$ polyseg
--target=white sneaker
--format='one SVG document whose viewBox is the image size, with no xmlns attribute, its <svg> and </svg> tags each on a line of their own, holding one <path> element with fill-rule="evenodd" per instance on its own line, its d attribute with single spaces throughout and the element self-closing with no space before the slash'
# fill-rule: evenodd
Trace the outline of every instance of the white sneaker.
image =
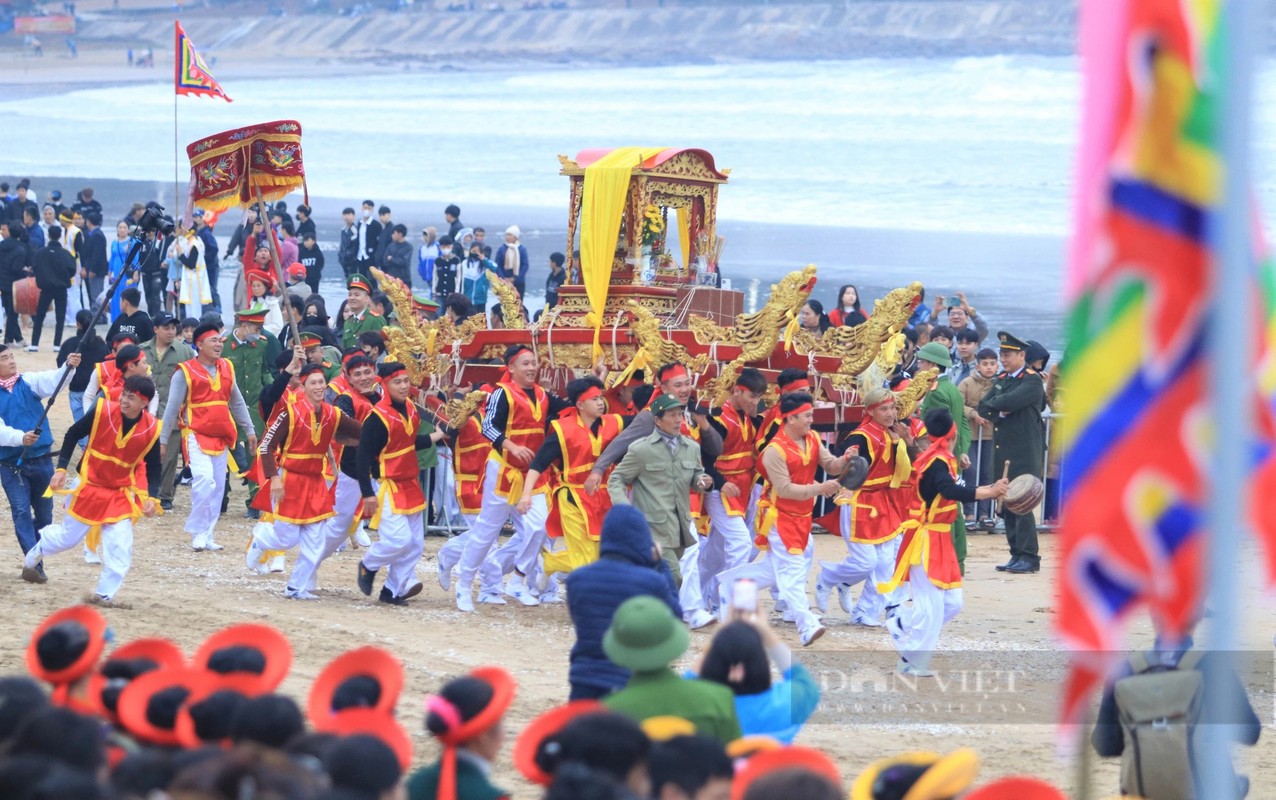
<svg viewBox="0 0 1276 800">
<path fill-rule="evenodd" d="M 502 589 L 502 593 L 523 605 L 529 607 L 539 606 L 540 600 L 532 594 L 523 577 L 516 577 L 508 580 Z"/>
<path fill-rule="evenodd" d="M 815 589 L 815 602 L 816 606 L 821 613 L 827 613 L 829 600 L 833 588 L 826 585 L 818 580 Z"/>
<path fill-rule="evenodd" d="M 445 567 L 444 562 L 440 559 L 437 565 L 437 576 L 440 587 L 445 591 L 451 591 L 453 579 L 452 570 Z"/>
<path fill-rule="evenodd" d="M 216 552 L 224 550 L 224 546 L 219 544 L 214 541 L 213 535 L 210 531 L 206 536 L 204 545 L 204 549 L 211 552 Z"/>
<path fill-rule="evenodd" d="M 503 606 L 508 604 L 499 591 L 494 592 L 486 591 L 481 591 L 479 597 L 479 603 L 483 604 L 498 605 Z"/>
<path fill-rule="evenodd" d="M 356 530 L 355 537 L 355 542 L 359 547 L 366 548 L 370 548 L 372 545 L 372 541 L 366 529 L 362 525 Z"/>
<path fill-rule="evenodd" d="M 192 549 L 197 552 L 206 551 L 208 539 L 207 534 L 194 534 L 192 537 Z"/>
<path fill-rule="evenodd" d="M 31 345 L 26 348 L 27 352 L 35 353 L 39 351 L 39 347 L 36 345 Z"/>
<path fill-rule="evenodd" d="M 928 669 L 912 664 L 901 657 L 897 663 L 896 671 L 900 674 L 908 676 L 924 678 L 934 677 L 934 672 Z"/>
<path fill-rule="evenodd" d="M 718 621 L 717 617 L 705 609 L 697 609 L 685 620 L 691 630 L 698 630 L 709 627 Z"/>
<path fill-rule="evenodd" d="M 871 618 L 862 612 L 853 612 L 851 616 L 851 622 L 854 624 L 867 627 L 881 627 L 884 625 L 880 620 Z"/>
<path fill-rule="evenodd" d="M 848 614 L 852 613 L 851 592 L 851 586 L 845 583 L 841 583 L 836 587 L 838 594 L 839 604 L 843 611 Z"/>
<path fill-rule="evenodd" d="M 39 541 L 24 555 L 24 567 L 33 571 L 42 560 L 42 549 Z"/>
<path fill-rule="evenodd" d="M 286 599 L 299 600 L 307 601 L 320 599 L 319 597 L 306 590 L 297 591 L 291 590 L 286 590 L 284 594 Z"/>
<path fill-rule="evenodd" d="M 250 543 L 245 555 L 245 560 L 246 568 L 251 572 L 260 575 L 267 574 L 268 570 L 266 563 L 263 562 L 264 551 L 258 544 L 254 538 Z"/>
<path fill-rule="evenodd" d="M 455 593 L 455 601 L 457 609 L 462 612 L 471 613 L 475 611 L 475 607 L 473 601 L 472 592 L 468 591 L 457 590 Z"/>
<path fill-rule="evenodd" d="M 84 550 L 84 559 L 86 564 L 94 565 L 98 565 L 102 563 L 100 556 L 97 552 L 86 547 Z"/>
<path fill-rule="evenodd" d="M 285 556 L 281 554 L 273 557 L 268 561 L 267 568 L 267 572 L 272 573 L 284 573 L 286 564 Z"/>
<path fill-rule="evenodd" d="M 814 627 L 801 632 L 800 635 L 800 642 L 803 647 L 807 647 L 824 635 L 826 631 L 825 627 L 817 623 Z"/>
</svg>

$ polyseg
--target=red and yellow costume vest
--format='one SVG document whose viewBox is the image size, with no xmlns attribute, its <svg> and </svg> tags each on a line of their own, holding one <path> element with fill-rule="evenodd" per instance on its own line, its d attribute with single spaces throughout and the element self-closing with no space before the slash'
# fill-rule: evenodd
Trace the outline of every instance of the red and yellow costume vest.
<svg viewBox="0 0 1276 800">
<path fill-rule="evenodd" d="M 781 498 L 769 481 L 766 488 L 767 503 L 764 510 L 759 506 L 759 534 L 755 541 L 759 548 L 768 547 L 767 537 L 772 526 L 776 528 L 782 542 L 789 553 L 800 554 L 806 550 L 813 520 L 814 498 L 802 499 Z M 792 439 L 781 429 L 767 446 L 778 450 L 784 456 L 791 483 L 798 485 L 808 485 L 814 483 L 818 467 L 821 444 L 819 435 L 813 431 L 809 432 L 801 445 Z"/>
<path fill-rule="evenodd" d="M 703 506 L 705 494 L 691 490 L 690 495 L 690 509 L 692 520 L 699 520 L 703 515 Z M 697 427 L 691 427 L 684 415 L 680 430 L 681 434 L 693 440 L 699 445 L 701 441 L 701 430 Z M 707 530 L 701 530 L 701 535 L 707 535 Z"/>
<path fill-rule="evenodd" d="M 625 403 L 619 398 L 617 389 L 613 389 L 604 394 L 607 414 L 615 414 L 625 416 L 635 416 L 638 412 L 632 401 Z"/>
<path fill-rule="evenodd" d="M 278 474 L 273 480 L 282 480 L 285 488 L 285 502 L 277 509 L 271 509 L 269 483 L 263 486 L 254 501 L 255 508 L 265 497 L 263 510 L 273 513 L 274 519 L 301 525 L 314 523 L 335 515 L 333 486 L 328 485 L 331 477 L 328 461 L 328 453 L 342 417 L 341 411 L 323 402 L 317 410 L 303 396 L 288 398 L 288 435 L 276 459 Z M 282 400 L 273 415 L 277 418 L 284 408 Z"/>
<path fill-rule="evenodd" d="M 879 591 L 887 593 L 908 580 L 911 566 L 922 566 L 932 584 L 941 589 L 961 588 L 962 576 L 952 540 L 951 528 L 961 510 L 961 504 L 937 494 L 929 504 L 923 500 L 918 489 L 914 488 L 909 516 L 900 527 L 904 536 L 897 557 L 895 571 L 889 584 L 879 584 Z M 932 447 L 922 454 L 913 465 L 913 472 L 918 482 L 928 467 L 937 461 L 942 462 L 955 480 L 959 472 L 956 458 L 941 445 Z"/>
<path fill-rule="evenodd" d="M 590 495 L 584 491 L 584 484 L 601 453 L 624 430 L 620 415 L 606 414 L 601 417 L 597 435 L 589 429 L 576 411 L 572 410 L 567 416 L 551 422 L 551 434 L 557 437 L 562 455 L 562 462 L 557 475 L 558 487 L 554 490 L 547 523 L 548 534 L 553 537 L 564 536 L 562 503 L 573 503 L 583 516 L 586 529 L 585 534 L 592 540 L 599 540 L 603 518 L 611 507 L 610 496 L 604 486 Z"/>
<path fill-rule="evenodd" d="M 735 497 L 722 496 L 722 501 L 728 515 L 742 517 L 746 514 L 755 477 L 755 468 L 757 457 L 755 450 L 757 434 L 752 420 L 728 404 L 722 408 L 719 420 L 727 432 L 723 442 L 723 450 L 716 463 L 716 468 L 726 481 L 739 488 L 739 495 Z"/>
<path fill-rule="evenodd" d="M 118 401 L 122 392 L 124 379 L 123 373 L 117 368 L 113 355 L 105 361 L 98 364 L 95 368 L 99 383 L 99 388 L 106 400 Z"/>
<path fill-rule="evenodd" d="M 419 480 L 419 469 L 416 451 L 416 439 L 420 423 L 419 414 L 414 403 L 406 403 L 406 415 L 395 409 L 388 393 L 372 408 L 372 413 L 380 418 L 388 431 L 387 442 L 379 457 L 380 481 L 378 509 L 386 496 L 390 497 L 390 507 L 394 513 L 404 515 L 420 513 L 425 507 L 426 502 Z"/>
<path fill-rule="evenodd" d="M 205 366 L 195 358 L 178 365 L 186 381 L 187 394 L 181 417 L 183 441 L 190 434 L 194 434 L 197 444 L 203 452 L 213 455 L 234 447 L 237 437 L 237 429 L 229 409 L 229 402 L 235 382 L 234 369 L 229 361 L 223 358 L 217 360 L 214 371 L 211 375 Z"/>
<path fill-rule="evenodd" d="M 368 398 L 356 391 L 350 386 L 338 396 L 348 396 L 351 400 L 354 413 L 354 419 L 362 425 L 372 412 L 374 405 Z M 345 445 L 333 444 L 333 452 L 338 464 L 342 461 Z"/>
<path fill-rule="evenodd" d="M 486 401 L 482 401 L 476 414 L 466 419 L 459 429 L 454 450 L 454 471 L 458 501 L 462 514 L 475 515 L 481 511 L 485 471 L 485 465 L 492 450 L 491 443 L 483 436 L 480 419 L 486 408 Z"/>
<path fill-rule="evenodd" d="M 870 419 L 865 419 L 855 431 L 867 440 L 869 452 L 860 454 L 871 462 L 864 484 L 852 494 L 850 531 L 843 531 L 850 541 L 855 543 L 878 544 L 888 541 L 897 535 L 903 515 L 898 499 L 898 490 L 906 483 L 911 469 L 907 456 L 907 446 L 901 439 L 892 443 L 888 433 Z"/>
<path fill-rule="evenodd" d="M 549 401 L 547 393 L 538 385 L 533 387 L 534 399 L 529 397 L 526 391 L 509 381 L 502 381 L 497 385 L 503 388 L 508 399 L 508 410 L 504 435 L 512 443 L 526 447 L 534 452 L 538 450 L 545 440 Z M 499 462 L 501 466 L 495 493 L 499 496 L 507 498 L 509 503 L 516 504 L 520 499 L 528 466 L 515 466 L 505 460 L 503 452 L 492 448 L 489 457 Z M 549 474 L 543 474 L 534 489 L 540 493 L 546 490 Z"/>
<path fill-rule="evenodd" d="M 144 462 L 147 454 L 159 438 L 159 423 L 144 408 L 137 421 L 126 434 L 123 429 L 123 417 L 118 403 L 106 399 L 97 404 L 86 450 L 79 471 L 81 482 L 74 491 L 67 513 L 77 520 L 91 526 L 90 538 L 99 532 L 101 525 L 115 523 L 127 518 L 136 519 L 141 515 L 141 503 L 149 496 Z"/>
</svg>

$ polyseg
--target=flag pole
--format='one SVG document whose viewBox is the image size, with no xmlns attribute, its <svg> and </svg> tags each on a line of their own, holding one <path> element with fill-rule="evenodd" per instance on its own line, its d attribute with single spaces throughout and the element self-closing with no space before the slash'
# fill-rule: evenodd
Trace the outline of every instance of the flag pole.
<svg viewBox="0 0 1276 800">
<path fill-rule="evenodd" d="M 178 128 L 178 87 L 180 79 L 181 62 L 182 56 L 179 47 L 175 46 L 174 51 L 175 65 L 173 95 L 174 179 L 174 209 L 179 208 L 180 200 L 179 184 L 180 150 Z M 178 37 L 177 31 L 181 21 L 175 17 L 175 42 Z"/>
<path fill-rule="evenodd" d="M 1233 302 L 1231 298 L 1247 298 L 1252 290 L 1253 261 L 1249 188 L 1249 132 L 1251 123 L 1252 71 L 1258 49 L 1258 32 L 1264 29 L 1260 3 L 1253 0 L 1233 0 L 1221 4 L 1221 30 L 1224 38 L 1222 71 L 1218 77 L 1220 98 L 1219 139 L 1223 170 L 1222 205 L 1214 244 L 1218 262 L 1209 318 L 1208 353 L 1214 435 L 1212 482 L 1209 488 L 1208 530 L 1209 541 L 1207 605 L 1212 614 L 1208 648 L 1223 670 L 1233 669 L 1238 641 L 1236 618 L 1240 611 L 1236 586 L 1239 544 L 1247 518 L 1247 487 L 1252 435 L 1250 404 L 1254 394 L 1251 303 Z M 1236 796 L 1231 764 L 1229 724 L 1205 725 L 1202 759 L 1203 796 L 1222 798 Z M 1236 720 L 1240 709 L 1224 707 L 1218 710 L 1223 720 Z M 1235 698 L 1223 697 L 1223 702 L 1234 706 Z"/>
</svg>

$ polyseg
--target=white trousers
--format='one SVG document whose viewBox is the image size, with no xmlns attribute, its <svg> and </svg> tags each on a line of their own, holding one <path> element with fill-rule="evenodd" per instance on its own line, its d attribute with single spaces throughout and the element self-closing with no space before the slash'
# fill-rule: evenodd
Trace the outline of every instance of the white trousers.
<svg viewBox="0 0 1276 800">
<path fill-rule="evenodd" d="M 811 611 L 806 589 L 809 566 L 813 551 L 813 541 L 809 538 L 805 551 L 800 554 L 792 554 L 788 552 L 776 529 L 773 525 L 768 535 L 768 551 L 764 558 L 722 573 L 719 577 L 719 602 L 722 607 L 729 607 L 732 588 L 737 579 L 750 578 L 756 582 L 759 590 L 774 588 L 778 591 L 779 600 L 784 602 L 786 610 L 795 620 L 800 632 L 805 634 L 819 626 L 820 618 Z"/>
<path fill-rule="evenodd" d="M 898 536 L 879 544 L 856 543 L 849 540 L 851 505 L 841 507 L 841 519 L 842 535 L 847 544 L 848 554 L 843 561 L 835 563 L 822 562 L 818 581 L 823 585 L 831 588 L 843 583 L 852 587 L 861 582 L 865 583 L 851 614 L 873 620 L 879 620 L 886 605 L 899 605 L 907 596 L 903 585 L 884 597 L 877 589 L 877 584 L 889 582 L 895 571 L 896 559 L 902 538 Z"/>
<path fill-rule="evenodd" d="M 694 532 L 694 521 L 692 527 L 692 534 L 695 540 L 693 544 L 687 547 L 679 561 L 679 571 L 683 580 L 678 588 L 679 602 L 682 607 L 684 621 L 690 622 L 697 611 L 708 609 L 707 596 L 703 589 L 699 560 L 703 557 L 705 539 Z"/>
<path fill-rule="evenodd" d="M 939 638 L 942 626 L 957 615 L 963 606 L 963 593 L 961 589 L 942 589 L 932 584 L 922 566 L 911 566 L 909 573 L 909 584 L 911 588 L 912 605 L 900 607 L 899 618 L 904 634 L 902 638 L 895 640 L 896 650 L 911 664 L 923 668 L 928 667 Z"/>
<path fill-rule="evenodd" d="M 493 458 L 486 463 L 483 497 L 480 512 L 469 531 L 459 563 L 459 587 L 471 587 L 480 568 L 495 546 L 503 524 L 512 520 L 515 530 L 514 536 L 496 551 L 496 557 L 503 575 L 516 569 L 528 578 L 528 585 L 533 585 L 539 571 L 539 554 L 547 537 L 546 524 L 548 513 L 545 493 L 533 494 L 531 507 L 526 514 L 519 514 L 514 506 L 496 493 L 501 464 Z"/>
<path fill-rule="evenodd" d="M 705 598 L 717 598 L 718 575 L 725 570 L 733 569 L 750 562 L 755 550 L 752 531 L 749 521 L 756 509 L 756 504 L 751 497 L 746 516 L 742 517 L 728 515 L 720 491 L 712 491 L 706 499 L 705 504 L 710 521 L 710 533 L 702 542 L 699 565 Z"/>
<path fill-rule="evenodd" d="M 186 521 L 185 530 L 193 538 L 206 534 L 211 535 L 219 517 L 227 476 L 228 451 L 224 449 L 218 455 L 210 455 L 201 450 L 192 432 L 185 437 L 191 474 L 191 509 Z"/>
<path fill-rule="evenodd" d="M 362 563 L 368 569 L 373 571 L 388 567 L 384 586 L 397 597 L 403 595 L 416 582 L 415 571 L 424 549 L 424 520 L 421 512 L 405 515 L 396 513 L 391 510 L 391 499 L 388 494 L 382 503 L 378 538 L 363 556 Z"/>
<path fill-rule="evenodd" d="M 434 507 L 437 511 L 439 520 L 446 520 L 454 524 L 458 523 L 466 515 L 462 515 L 456 493 L 452 451 L 446 448 L 438 448 L 439 461 L 435 471 L 434 500 Z"/>
<path fill-rule="evenodd" d="M 450 537 L 437 554 L 441 570 L 449 572 L 459 563 L 478 515 L 461 515 L 468 529 L 457 536 Z M 489 551 L 479 570 L 480 590 L 482 594 L 494 594 L 499 592 L 502 575 L 500 566 L 493 552 Z"/>
<path fill-rule="evenodd" d="M 133 522 L 127 518 L 118 522 L 102 526 L 100 554 L 101 562 L 101 572 L 95 593 L 109 599 L 118 592 L 130 567 L 133 541 Z M 40 531 L 41 537 L 37 545 L 41 556 L 59 553 L 76 547 L 84 541 L 89 531 L 90 526 L 66 514 L 61 525 L 50 525 Z"/>
</svg>

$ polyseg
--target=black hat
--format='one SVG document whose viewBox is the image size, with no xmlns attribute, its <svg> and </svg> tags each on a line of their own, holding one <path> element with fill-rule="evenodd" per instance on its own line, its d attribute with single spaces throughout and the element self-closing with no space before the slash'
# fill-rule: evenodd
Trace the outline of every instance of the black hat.
<svg viewBox="0 0 1276 800">
<path fill-rule="evenodd" d="M 176 325 L 178 321 L 176 317 L 164 311 L 158 311 L 152 318 L 153 326 L 157 328 L 172 324 L 172 325 Z"/>
<path fill-rule="evenodd" d="M 999 331 L 997 335 L 1000 345 L 1000 349 L 1004 350 L 1021 351 L 1026 351 L 1029 345 L 1024 341 L 1018 338 L 1006 331 Z"/>
</svg>

